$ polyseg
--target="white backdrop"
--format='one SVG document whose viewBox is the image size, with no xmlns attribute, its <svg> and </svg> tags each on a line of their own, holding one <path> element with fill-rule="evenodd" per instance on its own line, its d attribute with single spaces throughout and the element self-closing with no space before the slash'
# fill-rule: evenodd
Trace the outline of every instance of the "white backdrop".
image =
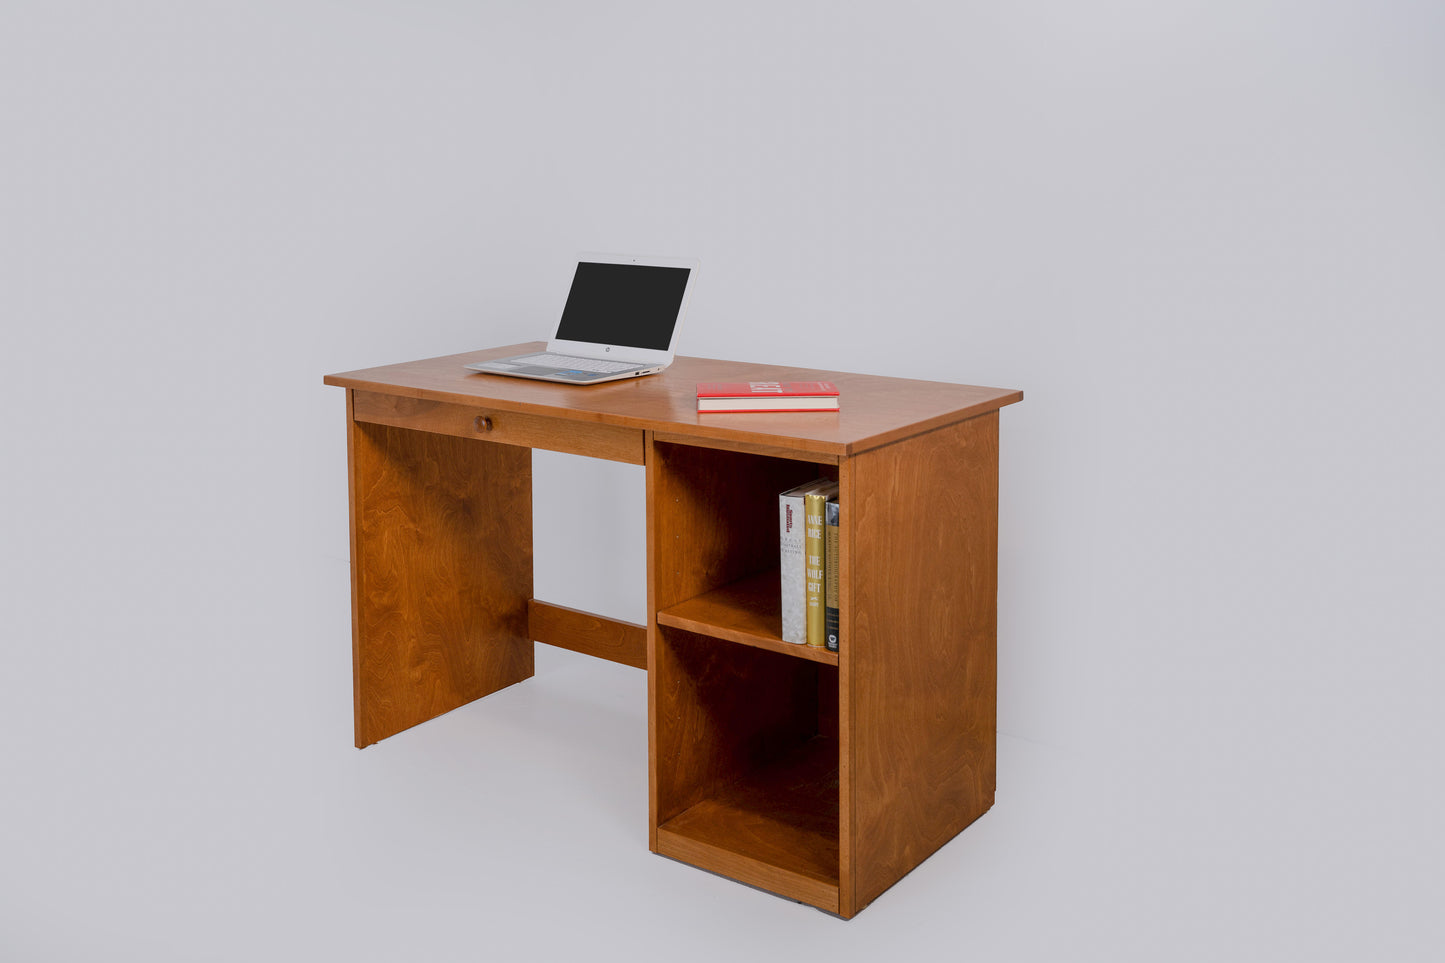
<svg viewBox="0 0 1445 963">
<path fill-rule="evenodd" d="M 1442 944 L 1442 565 L 1441 322 L 1445 304 L 1445 14 L 1429 2 L 883 3 L 153 2 L 10 2 L 0 9 L 0 439 L 4 698 L 0 700 L 0 958 L 28 961 L 143 960 L 780 959 L 1428 959 Z M 643 674 L 542 651 L 538 678 L 360 753 L 351 748 L 343 398 L 322 374 L 524 340 L 548 328 L 579 249 L 686 255 L 703 260 L 683 353 L 1022 388 L 1026 401 L 1002 413 L 1000 790 L 994 810 L 849 924 L 647 854 Z M 538 595 L 643 621 L 640 470 L 538 454 L 537 501 L 578 511 L 537 513 Z"/>
</svg>

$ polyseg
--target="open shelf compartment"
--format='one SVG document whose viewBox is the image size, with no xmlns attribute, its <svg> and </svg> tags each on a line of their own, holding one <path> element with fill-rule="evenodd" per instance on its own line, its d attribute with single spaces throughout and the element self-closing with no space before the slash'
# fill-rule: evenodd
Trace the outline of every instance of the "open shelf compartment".
<svg viewBox="0 0 1445 963">
<path fill-rule="evenodd" d="M 839 855 L 838 762 L 837 740 L 819 736 L 802 744 L 777 763 L 724 786 L 658 827 L 658 852 L 836 913 L 838 909 Z"/>
<path fill-rule="evenodd" d="M 840 912 L 839 659 L 835 652 L 782 642 L 779 572 L 778 494 L 818 476 L 837 477 L 837 467 L 753 453 L 654 441 L 649 457 L 654 618 L 649 632 L 654 851 L 834 913 Z"/>
<path fill-rule="evenodd" d="M 662 627 L 656 654 L 662 684 L 655 687 L 657 718 L 656 738 L 657 852 L 833 912 L 838 912 L 840 821 L 838 724 L 838 671 L 835 666 L 751 646 L 736 645 L 685 630 Z"/>
<path fill-rule="evenodd" d="M 702 594 L 659 612 L 657 618 L 660 625 L 683 629 L 736 643 L 767 649 L 783 654 L 837 666 L 838 654 L 823 648 L 786 642 L 781 637 L 781 594 L 779 571 L 774 568 Z"/>
</svg>

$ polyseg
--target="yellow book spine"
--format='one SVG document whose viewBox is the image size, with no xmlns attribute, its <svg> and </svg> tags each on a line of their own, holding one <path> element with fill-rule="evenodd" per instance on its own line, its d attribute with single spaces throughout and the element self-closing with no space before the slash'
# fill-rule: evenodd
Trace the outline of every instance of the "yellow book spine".
<svg viewBox="0 0 1445 963">
<path fill-rule="evenodd" d="M 836 485 L 806 493 L 805 498 L 805 571 L 806 605 L 806 641 L 808 645 L 823 648 L 826 644 L 824 566 L 825 550 L 824 517 L 825 506 L 830 494 L 836 492 Z"/>
</svg>

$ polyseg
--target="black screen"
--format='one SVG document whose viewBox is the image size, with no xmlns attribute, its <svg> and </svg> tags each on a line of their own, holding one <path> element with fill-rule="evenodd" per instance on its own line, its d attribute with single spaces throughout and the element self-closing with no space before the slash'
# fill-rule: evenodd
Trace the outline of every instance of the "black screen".
<svg viewBox="0 0 1445 963">
<path fill-rule="evenodd" d="M 578 266 L 556 335 L 557 339 L 665 350 L 669 347 L 689 275 L 689 268 L 582 262 Z"/>
</svg>

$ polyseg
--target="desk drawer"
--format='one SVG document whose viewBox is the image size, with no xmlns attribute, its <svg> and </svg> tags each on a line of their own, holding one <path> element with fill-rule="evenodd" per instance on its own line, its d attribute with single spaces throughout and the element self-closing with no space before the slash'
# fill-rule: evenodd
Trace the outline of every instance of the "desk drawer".
<svg viewBox="0 0 1445 963">
<path fill-rule="evenodd" d="M 432 401 L 354 390 L 352 416 L 355 421 L 444 434 L 519 446 L 549 450 L 641 465 L 644 459 L 644 432 L 638 429 L 449 403 Z"/>
</svg>

